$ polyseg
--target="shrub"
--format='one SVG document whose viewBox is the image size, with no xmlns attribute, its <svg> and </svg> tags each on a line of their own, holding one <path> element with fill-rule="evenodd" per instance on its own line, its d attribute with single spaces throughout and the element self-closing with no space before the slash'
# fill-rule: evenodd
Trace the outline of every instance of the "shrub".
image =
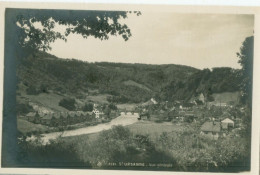
<svg viewBox="0 0 260 175">
<path fill-rule="evenodd" d="M 28 103 L 26 104 L 17 104 L 16 108 L 18 116 L 19 115 L 24 115 L 28 113 L 33 111 L 33 109 Z"/>
<path fill-rule="evenodd" d="M 85 111 L 93 111 L 93 103 L 87 103 L 83 106 L 82 110 Z"/>
<path fill-rule="evenodd" d="M 112 110 L 117 110 L 117 106 L 115 104 L 111 103 L 107 106 Z"/>
<path fill-rule="evenodd" d="M 75 103 L 76 105 L 76 102 L 74 98 L 64 98 L 59 102 L 59 106 L 61 106 L 71 111 L 75 110 L 76 108 Z"/>
<path fill-rule="evenodd" d="M 27 167 L 53 167 L 51 168 L 58 167 L 85 167 L 90 165 L 88 163 L 84 163 L 79 159 L 75 145 L 71 144 L 68 144 L 60 139 L 50 141 L 50 144 L 44 145 L 43 145 L 37 140 L 28 142 L 26 141 L 26 137 L 23 137 L 18 144 L 19 148 L 19 153 L 18 160 L 20 164 L 21 165 Z"/>
<path fill-rule="evenodd" d="M 38 95 L 39 93 L 39 92 L 34 86 L 30 86 L 26 89 L 26 93 L 29 95 Z"/>
</svg>

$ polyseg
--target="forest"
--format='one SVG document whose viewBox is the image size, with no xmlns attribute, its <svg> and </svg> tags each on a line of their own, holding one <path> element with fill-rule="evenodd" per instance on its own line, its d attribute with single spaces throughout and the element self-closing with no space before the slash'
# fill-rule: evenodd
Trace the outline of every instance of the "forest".
<svg viewBox="0 0 260 175">
<path fill-rule="evenodd" d="M 137 103 L 146 101 L 154 96 L 159 100 L 166 100 L 170 101 L 177 100 L 182 100 L 186 101 L 198 94 L 202 93 L 209 97 L 212 93 L 231 92 L 239 91 L 239 82 L 241 78 L 241 70 L 225 67 L 201 70 L 187 66 L 170 64 L 166 65 L 133 64 L 121 63 L 96 62 L 94 63 L 85 62 L 74 59 L 61 59 L 49 54 L 45 52 L 38 52 L 22 60 L 17 71 L 17 75 L 20 83 L 26 86 L 26 90 L 27 94 L 34 95 L 41 93 L 48 93 L 48 91 L 53 91 L 57 93 L 78 96 L 88 93 L 89 90 L 98 89 L 99 93 L 110 94 L 111 96 L 110 101 L 114 103 Z"/>
</svg>

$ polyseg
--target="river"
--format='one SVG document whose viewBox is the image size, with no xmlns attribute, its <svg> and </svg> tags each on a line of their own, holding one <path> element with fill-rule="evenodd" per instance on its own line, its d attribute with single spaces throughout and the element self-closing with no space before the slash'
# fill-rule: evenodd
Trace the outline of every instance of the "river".
<svg viewBox="0 0 260 175">
<path fill-rule="evenodd" d="M 53 140 L 59 137 L 63 137 L 76 136 L 86 134 L 88 134 L 100 132 L 104 130 L 107 130 L 112 128 L 112 126 L 121 125 L 123 126 L 130 125 L 138 121 L 139 114 L 137 113 L 136 112 L 133 116 L 130 112 L 125 115 L 126 114 L 122 114 L 118 117 L 114 119 L 107 123 L 99 124 L 94 126 L 90 126 L 73 130 L 69 130 L 61 132 L 57 132 L 42 134 L 42 136 L 41 138 L 43 142 L 43 144 L 48 144 L 51 139 Z M 34 138 L 33 136 L 27 139 L 29 139 L 30 140 Z"/>
</svg>

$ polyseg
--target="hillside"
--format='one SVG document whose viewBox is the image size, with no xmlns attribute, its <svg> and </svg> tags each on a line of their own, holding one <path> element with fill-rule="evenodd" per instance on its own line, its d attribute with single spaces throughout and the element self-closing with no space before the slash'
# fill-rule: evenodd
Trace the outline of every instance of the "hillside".
<svg viewBox="0 0 260 175">
<path fill-rule="evenodd" d="M 46 93 L 50 92 L 66 96 L 73 96 L 77 98 L 84 98 L 87 94 L 95 91 L 94 95 L 103 94 L 109 99 L 102 99 L 110 102 L 119 103 L 137 103 L 144 102 L 153 97 L 159 100 L 166 100 L 170 101 L 179 100 L 187 100 L 199 93 L 209 94 L 227 92 L 234 92 L 239 90 L 239 86 L 240 79 L 239 74 L 239 70 L 228 68 L 215 68 L 211 71 L 208 69 L 201 70 L 186 66 L 169 64 L 169 65 L 128 64 L 126 63 L 108 63 L 106 62 L 92 63 L 85 62 L 73 59 L 61 59 L 49 54 L 40 52 L 21 61 L 21 63 L 18 67 L 17 74 L 19 80 L 19 84 L 25 87 L 18 89 L 29 95 L 36 95 L 42 93 Z"/>
<path fill-rule="evenodd" d="M 240 101 L 239 100 L 240 93 L 238 92 L 225 92 L 223 93 L 215 93 L 212 95 L 214 98 L 216 102 L 221 103 L 227 103 L 231 101 L 236 102 Z"/>
<path fill-rule="evenodd" d="M 124 81 L 123 84 L 126 85 L 131 86 L 135 86 L 148 91 L 152 91 L 152 90 L 145 86 L 139 83 L 134 82 L 136 81 L 129 80 L 128 81 Z"/>
</svg>

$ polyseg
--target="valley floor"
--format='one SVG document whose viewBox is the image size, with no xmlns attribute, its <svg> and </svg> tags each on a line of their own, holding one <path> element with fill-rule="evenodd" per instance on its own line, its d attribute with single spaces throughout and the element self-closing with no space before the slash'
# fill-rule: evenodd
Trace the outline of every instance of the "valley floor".
<svg viewBox="0 0 260 175">
<path fill-rule="evenodd" d="M 45 144 L 49 143 L 50 140 L 54 140 L 58 138 L 59 137 L 64 137 L 77 136 L 87 134 L 97 133 L 102 131 L 105 130 L 111 129 L 113 126 L 120 125 L 125 126 L 130 125 L 138 121 L 138 114 L 134 114 L 136 115 L 128 115 L 120 116 L 110 121 L 109 123 L 99 124 L 95 126 L 90 126 L 73 130 L 69 130 L 60 132 L 55 132 L 43 134 L 41 138 L 43 142 L 43 144 Z M 33 136 L 29 137 L 28 140 L 36 138 Z"/>
</svg>

